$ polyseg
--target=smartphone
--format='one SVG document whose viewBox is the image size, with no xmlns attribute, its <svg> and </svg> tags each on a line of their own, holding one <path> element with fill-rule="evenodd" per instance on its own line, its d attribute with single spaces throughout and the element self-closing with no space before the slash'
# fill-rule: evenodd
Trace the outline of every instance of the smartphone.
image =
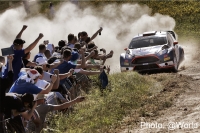
<svg viewBox="0 0 200 133">
<path fill-rule="evenodd" d="M 3 48 L 1 49 L 2 55 L 3 56 L 14 55 L 14 52 L 13 47 L 9 47 L 7 48 Z"/>
</svg>

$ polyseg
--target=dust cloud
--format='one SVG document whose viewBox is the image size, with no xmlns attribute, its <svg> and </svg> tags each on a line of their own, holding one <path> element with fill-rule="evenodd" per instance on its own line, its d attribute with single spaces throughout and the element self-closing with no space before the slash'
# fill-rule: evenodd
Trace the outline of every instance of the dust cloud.
<svg viewBox="0 0 200 133">
<path fill-rule="evenodd" d="M 179 44 L 183 47 L 184 51 L 184 61 L 180 64 L 179 68 L 184 69 L 182 68 L 187 69 L 188 67 L 195 66 L 196 66 L 197 61 L 198 63 L 200 53 L 199 49 L 199 45 L 198 41 L 197 41 L 194 39 L 188 39 L 189 37 L 187 39 L 183 38 L 180 39 Z"/>
<path fill-rule="evenodd" d="M 32 42 L 36 39 L 40 32 L 44 34 L 43 39 L 39 42 L 40 43 L 47 39 L 56 46 L 60 39 L 67 40 L 67 36 L 70 32 L 76 35 L 81 31 L 87 31 L 88 35 L 91 36 L 100 28 L 98 27 L 103 27 L 103 32 L 102 30 L 101 36 L 97 36 L 94 40 L 95 44 L 100 48 L 105 48 L 108 54 L 112 49 L 114 52 L 114 57 L 106 61 L 106 65 L 110 65 L 112 72 L 120 72 L 119 59 L 120 55 L 129 44 L 132 38 L 140 33 L 148 31 L 157 30 L 173 30 L 175 26 L 175 21 L 171 16 L 164 15 L 157 13 L 151 16 L 151 10 L 148 6 L 136 4 L 124 4 L 120 6 L 115 4 L 110 4 L 103 7 L 101 11 L 98 10 L 92 7 L 88 7 L 84 9 L 80 9 L 75 5 L 71 3 L 64 3 L 55 11 L 55 15 L 54 19 L 50 20 L 47 17 L 40 14 L 28 18 L 23 6 L 17 7 L 19 8 L 10 9 L 6 11 L 0 15 L 0 38 L 1 42 L 0 47 L 9 47 L 12 43 L 17 33 L 19 32 L 23 25 L 28 25 L 28 28 L 24 32 L 22 37 L 26 42 L 24 47 L 28 46 Z M 32 51 L 32 56 L 38 52 L 38 46 Z"/>
</svg>

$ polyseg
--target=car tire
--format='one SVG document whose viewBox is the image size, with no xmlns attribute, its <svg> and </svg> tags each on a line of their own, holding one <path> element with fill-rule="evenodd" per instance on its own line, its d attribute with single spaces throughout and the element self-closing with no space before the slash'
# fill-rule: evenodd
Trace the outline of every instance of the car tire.
<svg viewBox="0 0 200 133">
<path fill-rule="evenodd" d="M 174 73 L 178 72 L 178 62 L 176 56 L 174 56 L 173 61 L 174 63 L 173 72 L 176 72 Z"/>
</svg>

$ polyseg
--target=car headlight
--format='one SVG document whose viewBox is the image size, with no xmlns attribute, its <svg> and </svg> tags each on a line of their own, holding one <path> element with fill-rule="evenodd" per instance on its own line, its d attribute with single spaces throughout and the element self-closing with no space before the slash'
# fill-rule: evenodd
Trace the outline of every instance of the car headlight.
<svg viewBox="0 0 200 133">
<path fill-rule="evenodd" d="M 128 54 L 126 54 L 125 57 L 127 59 L 132 59 L 132 55 Z"/>
<path fill-rule="evenodd" d="M 167 49 L 163 49 L 165 50 L 161 50 L 156 54 L 161 55 L 165 54 L 169 51 Z"/>
</svg>

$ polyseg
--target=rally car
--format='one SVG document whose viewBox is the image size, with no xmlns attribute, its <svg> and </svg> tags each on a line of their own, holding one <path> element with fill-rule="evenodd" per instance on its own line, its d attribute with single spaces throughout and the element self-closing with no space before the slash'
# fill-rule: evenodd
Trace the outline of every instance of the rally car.
<svg viewBox="0 0 200 133">
<path fill-rule="evenodd" d="M 154 70 L 167 69 L 174 70 L 172 71 L 177 72 L 180 64 L 184 59 L 184 49 L 179 45 L 175 35 L 174 31 L 149 31 L 151 32 L 146 32 L 142 34 L 140 34 L 134 37 L 131 41 L 128 47 L 128 48 L 123 49 L 126 51 L 120 55 L 120 63 L 121 71 L 130 71 L 128 70 L 141 72 L 142 71 L 147 71 Z"/>
</svg>

